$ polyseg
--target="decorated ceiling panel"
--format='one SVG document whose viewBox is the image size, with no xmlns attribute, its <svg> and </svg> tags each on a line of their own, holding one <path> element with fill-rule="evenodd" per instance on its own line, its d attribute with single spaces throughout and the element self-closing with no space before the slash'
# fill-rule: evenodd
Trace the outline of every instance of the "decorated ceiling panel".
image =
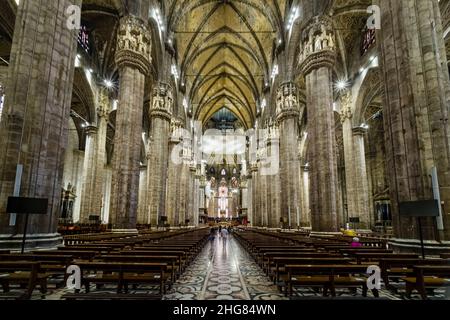
<svg viewBox="0 0 450 320">
<path fill-rule="evenodd" d="M 205 123 L 217 112 L 225 107 L 231 112 L 247 127 L 253 126 L 256 116 L 257 107 L 261 99 L 263 86 L 270 76 L 275 42 L 279 39 L 285 7 L 285 1 L 237 0 L 199 0 L 195 1 L 173 0 L 165 3 L 164 7 L 168 17 L 168 22 L 174 37 L 181 78 L 186 87 L 186 95 L 189 99 L 194 116 Z"/>
</svg>

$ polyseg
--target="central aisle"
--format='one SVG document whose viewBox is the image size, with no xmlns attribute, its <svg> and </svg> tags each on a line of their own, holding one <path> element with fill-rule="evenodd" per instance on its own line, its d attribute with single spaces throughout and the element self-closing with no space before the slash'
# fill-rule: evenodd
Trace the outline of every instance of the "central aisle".
<svg viewBox="0 0 450 320">
<path fill-rule="evenodd" d="M 278 300 L 285 299 L 283 295 L 279 293 L 275 285 L 268 279 L 260 268 L 242 247 L 237 242 L 232 236 L 227 241 L 217 238 L 214 242 L 207 245 L 196 259 L 180 278 L 174 285 L 172 290 L 163 298 L 166 300 Z"/>
</svg>

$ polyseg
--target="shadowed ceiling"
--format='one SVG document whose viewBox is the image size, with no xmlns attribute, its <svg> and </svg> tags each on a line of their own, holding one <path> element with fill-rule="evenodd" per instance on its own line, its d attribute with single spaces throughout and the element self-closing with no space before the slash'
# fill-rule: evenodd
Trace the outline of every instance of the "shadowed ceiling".
<svg viewBox="0 0 450 320">
<path fill-rule="evenodd" d="M 208 0 L 172 0 L 162 2 L 168 20 L 168 24 L 173 33 L 173 41 L 178 53 L 177 60 L 180 67 L 181 84 L 184 84 L 194 118 L 206 123 L 217 111 L 225 107 L 233 113 L 248 128 L 253 126 L 265 83 L 269 81 L 273 59 L 274 48 L 279 38 L 283 23 L 286 1 L 264 0 Z"/>
</svg>

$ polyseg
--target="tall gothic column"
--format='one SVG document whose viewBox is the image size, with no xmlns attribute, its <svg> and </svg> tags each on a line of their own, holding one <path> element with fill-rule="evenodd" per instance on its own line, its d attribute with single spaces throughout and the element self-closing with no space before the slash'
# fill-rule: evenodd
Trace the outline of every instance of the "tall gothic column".
<svg viewBox="0 0 450 320">
<path fill-rule="evenodd" d="M 107 128 L 109 109 L 109 99 L 106 92 L 102 90 L 99 95 L 99 102 L 97 110 L 97 126 L 89 126 L 85 129 L 86 137 L 86 143 L 84 163 L 83 180 L 81 194 L 81 210 L 80 223 L 89 223 L 89 215 L 96 215 L 101 216 L 102 209 L 104 202 L 103 186 L 105 177 L 106 153 L 106 144 Z"/>
<path fill-rule="evenodd" d="M 129 231 L 136 232 L 136 224 L 138 205 L 140 166 L 140 156 L 142 140 L 142 126 L 144 95 L 146 75 L 150 73 L 151 53 L 151 35 L 145 22 L 134 16 L 126 16 L 121 19 L 118 35 L 116 54 L 116 60 L 119 70 L 119 103 L 116 116 L 116 128 L 114 142 L 113 167 L 111 198 L 111 221 L 113 229 L 124 232 Z"/>
<path fill-rule="evenodd" d="M 280 196 L 281 186 L 279 172 L 279 156 L 280 152 L 279 129 L 277 123 L 274 121 L 270 120 L 268 126 L 267 136 L 268 164 L 270 166 L 270 170 L 267 177 L 268 181 L 268 185 L 267 187 L 268 191 L 269 211 L 269 228 L 276 228 L 280 226 L 281 210 L 281 201 Z"/>
<path fill-rule="evenodd" d="M 340 101 L 341 107 L 341 121 L 343 128 L 343 139 L 345 162 L 345 174 L 348 217 L 350 218 L 355 217 L 360 219 L 359 229 L 371 229 L 371 213 L 369 209 L 369 190 L 364 147 L 364 135 L 367 129 L 360 127 L 353 127 L 352 99 L 350 92 L 345 92 L 341 97 Z"/>
<path fill-rule="evenodd" d="M 181 141 L 180 139 L 182 135 L 182 125 L 181 121 L 173 119 L 171 123 L 171 133 L 169 143 L 169 151 L 168 172 L 167 183 L 166 206 L 166 211 L 168 219 L 168 223 L 173 227 L 177 227 L 181 223 L 179 220 L 179 206 L 178 195 L 180 191 L 180 180 L 179 174 L 181 170 L 181 165 L 177 161 L 173 161 L 171 157 L 176 157 L 176 154 L 179 149 L 179 146 Z"/>
<path fill-rule="evenodd" d="M 258 179 L 259 183 L 258 197 L 259 201 L 259 210 L 261 218 L 261 227 L 268 227 L 268 221 L 267 198 L 267 179 L 268 175 L 265 169 L 267 166 L 267 150 L 266 133 L 261 138 L 259 152 L 259 175 Z"/>
<path fill-rule="evenodd" d="M 259 226 L 258 223 L 258 219 L 257 219 L 260 214 L 257 209 L 257 205 L 258 189 L 259 191 L 258 184 L 258 163 L 254 162 L 250 164 L 250 168 L 252 184 L 251 188 L 252 196 L 252 206 L 251 217 L 250 221 L 252 226 Z"/>
<path fill-rule="evenodd" d="M 191 162 L 189 166 L 189 172 L 188 191 L 187 189 L 188 194 L 187 201 L 188 201 L 187 206 L 187 215 L 186 219 L 190 220 L 189 221 L 189 225 L 191 226 L 195 225 L 194 222 L 194 218 L 195 214 L 194 210 L 196 194 L 195 190 L 195 177 L 197 169 L 195 163 Z"/>
<path fill-rule="evenodd" d="M 7 199 L 15 193 L 23 197 L 42 198 L 48 199 L 47 215 L 29 215 L 27 247 L 46 247 L 53 246 L 60 242 L 61 237 L 56 233 L 60 208 L 64 155 L 67 144 L 67 126 L 70 113 L 76 46 L 77 30 L 68 30 L 65 15 L 66 9 L 71 5 L 80 5 L 81 1 L 75 0 L 62 0 L 57 2 L 51 1 L 20 1 L 17 12 L 6 93 L 6 98 L 0 126 L 0 145 L 2 151 L 0 157 L 0 247 L 16 248 L 22 236 L 24 216 L 17 216 L 15 221 L 6 211 Z M 23 168 L 20 181 L 16 181 L 16 172 Z"/>
<path fill-rule="evenodd" d="M 199 214 L 201 203 L 200 199 L 204 199 L 203 198 L 201 194 L 201 176 L 200 171 L 197 167 L 194 176 L 194 191 L 193 198 L 194 196 L 193 214 L 193 218 L 192 225 L 196 227 L 198 227 L 199 223 Z"/>
<path fill-rule="evenodd" d="M 160 216 L 166 216 L 166 209 L 165 205 L 166 195 L 167 168 L 169 159 L 169 147 L 170 123 L 172 116 L 174 103 L 173 98 L 172 87 L 168 84 L 160 82 L 154 89 L 153 95 L 153 99 L 150 111 L 152 147 L 150 151 L 150 157 L 148 163 L 148 201 L 150 220 L 152 226 L 157 226 Z"/>
<path fill-rule="evenodd" d="M 302 50 L 300 56 L 301 70 L 305 77 L 308 114 L 309 149 L 311 153 L 310 172 L 310 196 L 312 227 L 314 231 L 338 231 L 339 227 L 337 202 L 338 182 L 336 155 L 335 126 L 333 110 L 332 69 L 335 62 L 335 45 L 333 27 L 331 19 L 325 16 L 314 17 L 304 31 L 303 36 Z"/>
<path fill-rule="evenodd" d="M 190 146 L 190 138 L 184 137 L 182 144 L 182 162 L 180 165 L 180 170 L 178 173 L 178 178 L 180 186 L 180 191 L 178 200 L 179 204 L 179 222 L 181 225 L 185 225 L 185 220 L 187 219 L 191 220 L 189 216 L 189 201 L 191 201 L 192 195 L 190 180 L 191 175 L 190 166 L 192 152 Z"/>
<path fill-rule="evenodd" d="M 299 169 L 300 165 L 298 161 L 298 121 L 300 114 L 300 110 L 298 96 L 298 90 L 294 83 L 284 83 L 279 88 L 277 94 L 277 104 L 276 113 L 279 126 L 280 148 L 279 156 L 280 166 L 281 194 L 281 215 L 285 221 L 291 221 L 291 226 L 295 225 L 296 210 L 300 205 L 299 192 L 300 188 L 299 181 Z"/>
<path fill-rule="evenodd" d="M 389 180 L 394 232 L 395 238 L 417 239 L 419 234 L 416 219 L 399 216 L 399 202 L 433 199 L 431 175 L 433 167 L 436 167 L 442 204 L 443 224 L 437 228 L 443 229 L 440 234 L 441 240 L 450 240 L 450 130 L 448 118 L 450 98 L 450 89 L 445 46 L 443 39 L 443 31 L 438 0 L 423 1 L 419 0 L 398 1 L 392 0 L 380 0 L 383 28 L 377 33 L 381 55 L 381 64 L 385 87 L 385 98 L 383 116 L 384 121 L 387 163 L 387 173 Z M 430 218 L 423 220 L 423 230 L 425 239 L 436 239 L 435 222 Z"/>
</svg>

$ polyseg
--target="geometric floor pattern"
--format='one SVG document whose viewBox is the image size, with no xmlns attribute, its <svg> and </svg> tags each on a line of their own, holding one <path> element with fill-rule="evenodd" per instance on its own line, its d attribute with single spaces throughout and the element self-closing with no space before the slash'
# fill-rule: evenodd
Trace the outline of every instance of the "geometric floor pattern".
<svg viewBox="0 0 450 320">
<path fill-rule="evenodd" d="M 213 243 L 209 243 L 202 252 L 175 284 L 172 289 L 164 298 L 170 300 L 285 300 L 286 298 L 278 292 L 277 288 L 265 275 L 259 267 L 240 246 L 232 237 L 228 240 L 216 239 Z"/>
</svg>

